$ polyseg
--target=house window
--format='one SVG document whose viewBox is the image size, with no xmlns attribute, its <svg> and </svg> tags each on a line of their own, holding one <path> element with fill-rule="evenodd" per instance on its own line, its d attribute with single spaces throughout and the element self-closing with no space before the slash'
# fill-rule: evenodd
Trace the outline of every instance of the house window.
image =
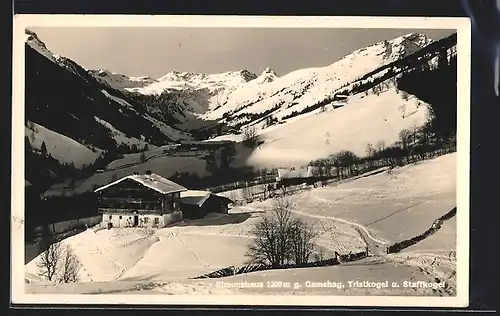
<svg viewBox="0 0 500 316">
<path fill-rule="evenodd" d="M 112 219 L 112 215 L 109 215 L 109 219 L 111 220 Z"/>
<path fill-rule="evenodd" d="M 119 219 L 122 219 L 122 216 L 120 214 Z"/>
<path fill-rule="evenodd" d="M 159 225 L 159 219 L 160 218 L 156 217 L 154 219 L 154 225 L 157 225 L 155 226 Z"/>
<path fill-rule="evenodd" d="M 148 217 L 144 217 L 144 223 L 148 223 L 149 218 Z"/>
</svg>

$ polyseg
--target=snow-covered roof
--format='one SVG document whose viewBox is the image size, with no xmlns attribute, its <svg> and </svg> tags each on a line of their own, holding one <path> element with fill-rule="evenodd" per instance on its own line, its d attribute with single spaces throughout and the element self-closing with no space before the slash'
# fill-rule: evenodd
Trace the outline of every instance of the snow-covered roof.
<svg viewBox="0 0 500 316">
<path fill-rule="evenodd" d="M 192 190 L 188 190 L 180 193 L 181 201 L 182 204 L 196 205 L 200 206 L 211 196 L 215 196 L 222 199 L 226 200 L 231 203 L 233 202 L 228 198 L 214 194 L 208 191 Z"/>
<path fill-rule="evenodd" d="M 184 191 L 188 189 L 174 182 L 164 178 L 156 174 L 149 174 L 139 175 L 133 174 L 135 175 L 130 175 L 110 183 L 95 190 L 94 192 L 102 191 L 107 188 L 117 184 L 125 180 L 129 179 L 137 182 L 158 192 L 165 194 Z"/>
<path fill-rule="evenodd" d="M 201 206 L 210 196 L 211 193 L 207 191 L 192 190 L 188 190 L 180 193 L 181 201 L 181 203 L 195 205 Z"/>
<path fill-rule="evenodd" d="M 310 166 L 306 167 L 308 168 L 298 168 L 294 170 L 288 169 L 278 169 L 278 177 L 281 178 L 306 178 L 311 176 L 313 168 Z"/>
</svg>

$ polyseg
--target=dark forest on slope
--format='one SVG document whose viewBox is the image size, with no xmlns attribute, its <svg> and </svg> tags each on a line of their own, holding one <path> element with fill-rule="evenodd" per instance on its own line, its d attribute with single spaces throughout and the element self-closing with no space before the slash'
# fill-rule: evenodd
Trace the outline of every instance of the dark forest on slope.
<svg viewBox="0 0 500 316">
<path fill-rule="evenodd" d="M 446 52 L 442 52 L 440 56 L 437 68 L 431 69 L 424 66 L 412 70 L 403 74 L 398 83 L 398 88 L 416 96 L 421 100 L 429 104 L 429 108 L 431 113 L 431 129 L 438 137 L 449 138 L 456 135 L 457 127 L 457 57 L 452 55 L 448 62 Z"/>
<path fill-rule="evenodd" d="M 56 64 L 26 45 L 26 105 L 26 119 L 47 127 L 56 132 L 74 139 L 84 144 L 92 145 L 99 148 L 106 149 L 118 146 L 111 137 L 110 131 L 95 120 L 94 115 L 108 122 L 128 136 L 139 138 L 142 134 L 151 144 L 163 145 L 170 140 L 158 129 L 152 126 L 151 122 L 140 116 L 134 109 L 124 106 L 105 96 L 101 91 L 103 87 L 96 81 L 89 78 L 82 78 Z"/>
<path fill-rule="evenodd" d="M 116 144 L 109 136 L 109 131 L 93 120 L 95 113 L 130 136 L 149 135 L 149 140 L 167 141 L 165 136 L 155 129 L 132 109 L 128 109 L 109 99 L 100 92 L 101 86 L 92 82 L 92 79 L 84 80 L 28 48 L 27 57 L 27 82 L 27 118 L 43 125 L 48 125 L 51 129 L 74 138 L 84 140 L 93 145 L 109 145 L 107 157 L 97 162 L 103 166 L 119 154 Z M 444 57 L 448 50 L 456 44 L 456 35 L 450 37 L 389 66 L 398 70 L 389 73 L 390 77 L 400 73 L 397 83 L 397 89 L 414 95 L 419 99 L 429 104 L 431 114 L 429 122 L 425 125 L 426 132 L 431 132 L 444 141 L 453 139 L 456 134 L 457 102 L 457 56 L 452 54 L 449 60 Z M 47 201 L 40 201 L 36 194 L 27 200 L 27 210 L 51 221 L 95 215 L 92 193 L 77 197 L 68 197 L 52 198 Z M 47 187 L 53 174 L 70 176 L 72 169 L 60 165 L 52 158 L 33 152 L 25 157 L 30 165 L 26 167 L 27 175 L 40 173 L 40 179 L 33 181 L 37 185 Z M 190 183 L 200 183 L 201 179 L 187 179 L 187 175 L 180 173 L 175 175 L 175 181 Z M 365 86 L 357 85 L 357 93 L 373 88 L 378 82 L 370 82 Z M 428 62 L 435 56 L 441 56 L 437 65 L 430 67 Z M 151 98 L 144 98 L 141 103 L 144 107 Z M 90 177 L 96 168 L 84 171 Z M 89 128 L 81 128 L 81 122 L 89 123 Z M 139 111 L 141 106 L 131 102 Z M 159 97 L 156 101 L 161 102 L 166 101 Z M 393 155 L 388 147 L 387 154 Z"/>
</svg>

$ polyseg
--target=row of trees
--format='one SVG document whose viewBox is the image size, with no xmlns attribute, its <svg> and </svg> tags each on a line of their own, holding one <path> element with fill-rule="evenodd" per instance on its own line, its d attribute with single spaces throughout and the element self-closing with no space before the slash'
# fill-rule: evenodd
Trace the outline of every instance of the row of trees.
<svg viewBox="0 0 500 316">
<path fill-rule="evenodd" d="M 209 155 L 205 158 L 206 162 L 206 171 L 210 173 L 213 176 L 224 177 L 230 169 L 231 164 L 234 160 L 236 156 L 236 149 L 234 143 L 231 143 L 220 148 L 216 150 L 211 151 Z"/>
<path fill-rule="evenodd" d="M 432 130 L 432 120 L 422 126 L 413 126 L 408 129 L 403 129 L 399 134 L 398 141 L 387 147 L 384 141 L 380 141 L 375 144 L 367 143 L 364 157 L 357 156 L 354 152 L 347 150 L 342 150 L 325 158 L 313 161 L 308 165 L 316 167 L 313 170 L 314 176 L 323 177 L 329 177 L 336 176 L 342 179 L 376 167 L 385 166 L 399 166 L 421 160 L 426 159 L 430 153 L 436 152 L 441 150 L 452 149 L 456 146 L 456 137 L 446 138 L 438 137 Z"/>
</svg>

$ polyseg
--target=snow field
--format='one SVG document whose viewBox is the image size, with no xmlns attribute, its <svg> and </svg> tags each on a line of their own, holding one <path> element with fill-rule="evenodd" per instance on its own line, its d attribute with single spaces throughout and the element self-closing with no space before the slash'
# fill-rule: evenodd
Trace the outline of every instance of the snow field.
<svg viewBox="0 0 500 316">
<path fill-rule="evenodd" d="M 253 167 L 257 169 L 295 166 L 298 167 L 306 165 L 313 160 L 326 157 L 343 149 L 350 150 L 363 157 L 367 143 L 375 144 L 382 140 L 387 145 L 394 143 L 397 139 L 400 130 L 424 123 L 427 110 L 425 106 L 417 108 L 414 100 L 405 101 L 393 90 L 389 90 L 377 96 L 373 95 L 362 98 L 353 98 L 348 105 L 343 108 L 296 118 L 285 124 L 261 130 L 261 138 L 266 142 L 253 151 L 245 147 L 240 143 L 236 146 L 237 152 L 233 165 L 237 167 Z M 107 166 L 108 170 L 131 164 L 137 165 L 114 171 L 95 174 L 75 190 L 79 192 L 91 191 L 93 185 L 103 185 L 110 181 L 113 174 L 119 177 L 125 176 L 134 172 L 143 172 L 150 170 L 167 178 L 180 171 L 203 176 L 207 175 L 205 160 L 200 157 L 187 157 L 163 156 L 162 149 L 152 147 L 150 151 L 144 153 L 147 160 L 141 164 L 140 159 L 140 153 L 125 155 L 125 157 L 112 162 Z M 412 114 L 402 118 L 398 106 L 406 102 L 407 106 L 407 111 Z M 228 135 L 220 138 L 237 140 L 242 135 L 234 136 Z"/>
<path fill-rule="evenodd" d="M 403 288 L 403 281 L 419 281 L 436 282 L 432 277 L 418 270 L 380 258 L 371 257 L 354 262 L 334 266 L 309 268 L 261 271 L 243 275 L 238 275 L 212 281 L 237 282 L 270 282 L 275 281 L 292 284 L 291 288 L 277 287 L 265 287 L 261 289 L 249 288 L 238 289 L 237 294 L 257 294 L 315 295 L 376 295 L 409 296 L 436 295 L 440 290 Z M 388 282 L 396 282 L 400 284 L 400 288 L 363 288 L 349 287 L 349 281 Z M 317 287 L 307 286 L 308 281 L 312 283 L 322 283 L 328 281 L 335 283 L 342 282 L 345 288 L 327 287 Z M 302 286 L 298 289 L 292 288 L 295 281 Z"/>
<path fill-rule="evenodd" d="M 68 137 L 53 131 L 33 122 L 29 122 L 25 129 L 25 135 L 27 136 L 32 147 L 40 150 L 43 142 L 45 142 L 47 153 L 62 163 L 74 163 L 75 167 L 80 168 L 85 164 L 89 164 L 94 162 L 100 154 L 101 150 L 96 148 L 96 152 L 95 152 L 76 141 Z M 33 129 L 27 127 L 32 125 Z"/>
<path fill-rule="evenodd" d="M 430 160 L 394 169 L 392 175 L 385 172 L 343 183 L 336 186 L 328 186 L 306 191 L 296 197 L 297 210 L 307 210 L 312 215 L 323 217 L 337 217 L 360 224 L 373 231 L 377 232 L 385 239 L 392 242 L 400 241 L 417 235 L 430 228 L 435 220 L 449 211 L 456 206 L 456 152 Z"/>
<path fill-rule="evenodd" d="M 364 156 L 367 143 L 375 144 L 379 141 L 384 141 L 387 146 L 397 141 L 399 132 L 414 125 L 419 126 L 425 122 L 428 109 L 424 106 L 417 107 L 415 102 L 411 99 L 405 102 L 393 88 L 379 95 L 370 95 L 364 98 L 354 97 L 342 108 L 307 116 L 289 123 L 280 125 L 268 132 L 262 131 L 261 136 L 265 143 L 255 150 L 245 163 L 249 165 L 262 168 L 271 168 L 275 166 L 298 166 L 307 165 L 310 161 L 320 158 L 324 158 L 343 149 L 350 150 L 360 156 Z M 406 105 L 407 114 L 403 119 L 399 108 L 402 104 Z"/>
<path fill-rule="evenodd" d="M 266 295 L 280 294 L 293 295 L 371 295 L 414 296 L 445 294 L 442 289 L 435 290 L 422 288 L 404 288 L 402 284 L 406 281 L 418 281 L 435 282 L 433 278 L 427 274 L 414 268 L 377 258 L 368 258 L 355 262 L 329 267 L 261 271 L 243 275 L 232 276 L 220 279 L 187 280 L 162 282 L 146 281 L 131 281 L 119 280 L 115 282 L 104 282 L 73 284 L 48 284 L 34 283 L 26 285 L 27 293 L 40 294 L 98 294 L 102 293 L 137 294 L 152 295 L 150 294 L 169 295 L 243 294 Z M 400 288 L 361 288 L 349 287 L 349 281 L 388 282 L 396 282 L 400 284 Z M 224 287 L 216 282 L 232 283 L 245 282 L 264 283 L 264 288 L 246 288 Z M 332 283 L 343 283 L 345 288 L 327 287 L 309 287 L 307 281 L 315 283 L 330 281 Z M 291 287 L 276 287 L 272 288 L 267 286 L 267 281 L 274 282 L 290 283 Z M 301 284 L 300 288 L 292 287 L 295 282 Z"/>
<path fill-rule="evenodd" d="M 397 241 L 413 237 L 428 229 L 436 219 L 451 210 L 453 203 L 455 179 L 454 175 L 456 154 L 450 154 L 426 161 L 396 169 L 390 175 L 385 172 L 335 185 L 307 190 L 290 197 L 295 213 L 322 233 L 317 241 L 317 246 L 323 250 L 325 258 L 332 258 L 334 250 L 342 254 L 364 250 L 366 246 L 375 257 L 332 267 L 265 271 L 222 279 L 223 281 L 239 280 L 256 281 L 275 277 L 281 281 L 334 280 L 345 282 L 349 280 L 395 281 L 412 280 L 432 280 L 436 277 L 449 283 L 445 296 L 453 292 L 456 265 L 453 257 L 446 258 L 455 247 L 456 223 L 453 218 L 443 224 L 443 228 L 423 241 L 396 254 L 384 255 L 385 247 Z M 251 230 L 265 212 L 272 208 L 272 199 L 233 208 L 229 215 L 211 214 L 203 219 L 181 222 L 159 230 L 132 228 L 114 229 L 95 232 L 88 230 L 61 242 L 71 245 L 83 266 L 81 273 L 81 282 L 135 282 L 140 285 L 149 282 L 174 282 L 169 285 L 155 285 L 143 291 L 155 293 L 189 292 L 196 293 L 214 292 L 214 288 L 207 285 L 219 280 L 203 280 L 204 286 L 193 285 L 190 278 L 230 266 L 243 266 L 246 260 L 245 253 L 251 238 Z M 384 289 L 309 289 L 291 291 L 297 294 L 386 294 Z M 389 289 L 391 295 L 436 295 L 435 291 L 428 289 L 401 289 Z M 429 198 L 436 199 L 425 207 L 415 210 L 414 202 Z M 27 273 L 37 275 L 35 260 L 26 266 Z M 409 211 L 391 214 L 402 207 L 407 207 Z M 31 287 L 39 289 L 42 285 L 32 283 Z M 132 287 L 122 291 L 133 292 L 137 289 Z M 105 285 L 102 289 L 122 285 Z M 240 291 L 254 293 L 254 290 L 245 289 Z M 433 203 L 444 198 L 445 202 Z"/>
<path fill-rule="evenodd" d="M 115 128 L 113 125 L 106 121 L 94 116 L 94 119 L 98 122 L 103 125 L 111 131 L 111 134 L 114 140 L 119 144 L 124 144 L 130 146 L 135 145 L 139 148 L 143 148 L 147 145 L 151 148 L 155 148 L 155 146 L 151 145 L 144 141 L 136 138 L 134 137 L 128 137 L 122 132 Z"/>
</svg>

